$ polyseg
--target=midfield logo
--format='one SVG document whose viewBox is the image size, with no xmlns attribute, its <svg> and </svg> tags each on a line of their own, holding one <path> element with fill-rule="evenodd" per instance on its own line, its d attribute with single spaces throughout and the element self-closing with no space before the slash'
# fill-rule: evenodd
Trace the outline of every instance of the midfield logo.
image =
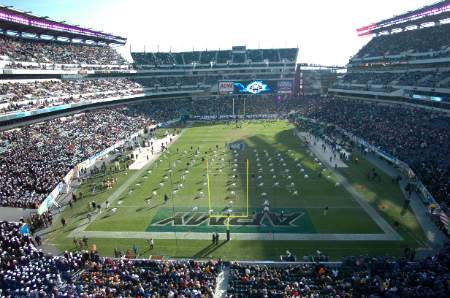
<svg viewBox="0 0 450 298">
<path fill-rule="evenodd" d="M 230 144 L 229 145 L 230 149 L 233 150 L 239 150 L 241 151 L 245 149 L 245 143 L 239 142 L 235 142 Z"/>
<path fill-rule="evenodd" d="M 305 212 L 302 211 L 298 212 L 294 212 L 283 214 L 275 212 L 263 213 L 260 212 L 252 215 L 248 218 L 230 218 L 230 225 L 234 226 L 255 227 L 265 226 L 269 225 L 273 227 L 297 227 L 295 222 L 302 217 L 305 216 Z M 177 226 L 192 227 L 206 225 L 211 227 L 216 226 L 224 226 L 226 223 L 226 218 L 210 218 L 207 212 L 176 212 L 174 215 L 152 223 L 151 226 L 155 227 L 170 226 Z"/>
</svg>

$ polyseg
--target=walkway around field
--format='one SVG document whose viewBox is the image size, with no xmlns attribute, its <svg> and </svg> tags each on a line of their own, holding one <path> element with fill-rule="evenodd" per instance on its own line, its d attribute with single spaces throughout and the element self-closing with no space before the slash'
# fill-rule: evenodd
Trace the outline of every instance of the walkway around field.
<svg viewBox="0 0 450 298">
<path fill-rule="evenodd" d="M 410 206 L 424 233 L 427 238 L 429 247 L 417 250 L 419 258 L 421 254 L 422 257 L 435 254 L 442 246 L 446 239 L 446 237 L 442 231 L 433 223 L 428 213 L 426 207 L 422 202 L 417 193 L 413 192 L 410 198 Z M 364 156 L 368 161 L 379 168 L 390 177 L 395 177 L 401 173 L 390 164 L 374 155 L 369 153 Z M 324 162 L 328 161 L 329 157 L 326 153 L 330 151 L 328 146 L 325 154 L 321 149 L 321 144 L 317 144 L 318 146 L 315 151 L 313 150 L 316 154 L 323 153 Z M 400 183 L 400 188 L 406 199 L 408 196 L 405 190 L 407 179 L 404 176 Z M 372 207 L 371 209 L 376 212 Z"/>
<path fill-rule="evenodd" d="M 311 150 L 315 155 L 325 163 L 328 164 L 331 171 L 336 177 L 338 182 L 350 193 L 352 197 L 360 206 L 372 219 L 384 232 L 387 237 L 394 240 L 404 240 L 386 221 L 365 199 L 360 193 L 356 191 L 346 178 L 336 171 L 334 169 L 329 162 L 329 159 L 332 154 L 332 148 L 322 140 L 320 138 L 316 138 L 316 142 L 308 142 Z M 304 132 L 297 132 L 297 135 L 301 138 L 305 140 L 311 140 L 313 136 L 308 133 Z M 321 148 L 325 146 L 326 150 L 325 151 Z"/>
<path fill-rule="evenodd" d="M 308 142 L 310 148 L 321 162 L 325 164 L 330 168 L 334 168 L 335 166 L 338 168 L 344 168 L 348 167 L 338 154 L 334 155 L 330 147 L 324 142 L 318 138 L 315 138 L 313 135 L 306 132 L 301 132 L 295 129 L 295 134 L 300 138 Z M 322 144 L 325 144 L 326 149 L 325 152 L 322 148 Z M 333 161 L 330 161 L 330 157 L 331 159 Z"/>
<path fill-rule="evenodd" d="M 427 211 L 427 207 L 423 204 L 420 198 L 417 193 L 413 192 L 410 198 L 410 206 L 423 230 L 428 242 L 432 249 L 428 251 L 428 255 L 432 255 L 438 251 L 446 241 L 446 237 L 442 231 L 433 223 Z M 387 174 L 392 177 L 396 177 L 399 173 L 396 169 L 385 161 L 378 158 L 372 154 L 367 154 L 365 157 L 368 161 L 383 170 Z M 406 197 L 408 196 L 405 189 L 407 183 L 407 179 L 403 178 L 400 182 L 400 186 L 401 190 Z"/>
<path fill-rule="evenodd" d="M 0 221 L 18 222 L 21 218 L 26 218 L 30 216 L 32 214 L 36 212 L 36 210 L 34 209 L 28 209 L 13 207 L 0 207 Z"/>
<path fill-rule="evenodd" d="M 230 269 L 229 266 L 225 266 L 221 271 L 217 277 L 216 280 L 216 287 L 214 293 L 214 297 L 217 298 L 223 298 L 227 297 L 227 293 L 229 282 L 229 273 Z"/>
<path fill-rule="evenodd" d="M 140 169 L 133 172 L 131 176 L 117 189 L 101 204 L 101 208 L 103 211 L 106 207 L 106 200 L 111 204 L 117 200 L 122 194 L 126 190 L 135 183 L 136 179 L 142 175 L 148 170 L 155 160 L 157 160 L 161 154 L 161 149 L 154 152 L 154 153 L 145 165 L 143 165 Z M 83 235 L 82 233 L 87 226 L 98 217 L 101 213 L 97 213 L 91 212 L 91 222 L 87 218 L 81 221 L 80 225 L 69 234 L 68 237 L 79 237 Z M 169 135 L 164 138 L 160 139 L 160 144 L 167 141 L 170 146 L 169 139 Z M 172 138 L 172 144 L 180 136 L 183 132 L 182 133 Z"/>
<path fill-rule="evenodd" d="M 159 156 L 161 152 L 161 144 L 168 145 L 172 144 L 177 138 L 178 140 L 179 135 L 173 136 L 170 135 L 160 139 L 155 139 L 153 138 L 148 141 L 153 142 L 154 154 L 152 154 L 151 147 L 139 147 L 135 149 L 132 153 L 137 156 L 135 160 L 129 167 L 130 170 L 137 170 L 141 169 L 147 165 L 153 163 Z"/>
</svg>

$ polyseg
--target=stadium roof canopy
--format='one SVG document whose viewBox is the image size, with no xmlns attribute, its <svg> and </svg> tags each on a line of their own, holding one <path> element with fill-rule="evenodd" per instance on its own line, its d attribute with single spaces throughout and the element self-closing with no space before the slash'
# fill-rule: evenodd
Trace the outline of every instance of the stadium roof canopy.
<svg viewBox="0 0 450 298">
<path fill-rule="evenodd" d="M 61 37 L 72 39 L 89 40 L 97 42 L 101 42 L 111 44 L 120 44 L 122 45 L 126 43 L 126 38 L 114 35 L 100 31 L 96 31 L 89 28 L 83 28 L 77 25 L 68 24 L 64 21 L 55 21 L 46 16 L 37 16 L 30 13 L 14 9 L 10 6 L 0 6 L 0 28 L 4 30 L 9 30 L 19 32 L 24 32 L 39 35 L 45 35 Z"/>
<path fill-rule="evenodd" d="M 436 22 L 450 18 L 450 1 L 444 0 L 435 3 L 421 8 L 416 10 L 406 12 L 406 13 L 365 26 L 361 27 L 356 30 L 358 35 L 361 36 L 389 31 L 396 29 L 403 29 L 403 28 L 415 25 L 420 25 L 425 23 Z"/>
</svg>

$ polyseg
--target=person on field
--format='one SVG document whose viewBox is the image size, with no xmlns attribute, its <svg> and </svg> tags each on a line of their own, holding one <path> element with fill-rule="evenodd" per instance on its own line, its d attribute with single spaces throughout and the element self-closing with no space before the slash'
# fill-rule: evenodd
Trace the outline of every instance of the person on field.
<svg viewBox="0 0 450 298">
<path fill-rule="evenodd" d="M 87 247 L 88 245 L 88 238 L 84 235 L 82 239 L 84 246 Z"/>
<path fill-rule="evenodd" d="M 168 200 L 169 202 L 169 198 L 166 193 L 164 196 L 164 204 L 167 204 Z"/>
</svg>

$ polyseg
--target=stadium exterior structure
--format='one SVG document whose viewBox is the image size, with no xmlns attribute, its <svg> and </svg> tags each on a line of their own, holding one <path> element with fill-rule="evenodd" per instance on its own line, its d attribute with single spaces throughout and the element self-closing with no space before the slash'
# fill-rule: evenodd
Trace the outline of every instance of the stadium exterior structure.
<svg viewBox="0 0 450 298">
<path fill-rule="evenodd" d="M 373 34 L 393 33 L 396 32 L 401 31 L 411 26 L 420 26 L 425 23 L 437 23 L 441 20 L 450 18 L 450 4 L 444 0 L 405 13 L 358 28 L 356 31 L 359 36 L 363 36 Z"/>
<path fill-rule="evenodd" d="M 164 53 L 132 52 L 134 64 L 91 65 L 86 63 L 60 64 L 17 60 L 6 56 L 0 60 L 0 80 L 11 80 L 17 82 L 21 80 L 82 80 L 128 78 L 143 85 L 143 89 L 130 95 L 111 98 L 84 100 L 79 102 L 54 105 L 4 113 L 0 114 L 0 126 L 14 127 L 39 119 L 122 103 L 133 102 L 140 100 L 162 99 L 218 97 L 218 81 L 267 80 L 290 82 L 291 89 L 281 95 L 286 96 L 296 92 L 295 71 L 298 52 L 298 48 L 260 49 L 247 50 L 245 46 L 236 46 L 230 50 L 185 52 L 179 53 Z M 10 6 L 0 6 L 0 34 L 9 40 L 22 40 L 29 42 L 63 44 L 82 44 L 95 47 L 124 46 L 127 40 L 125 37 L 85 28 L 62 21 L 55 21 L 46 16 L 39 16 L 15 9 Z M 19 63 L 23 67 L 13 67 Z M 0 109 L 5 104 L 0 102 Z"/>
<path fill-rule="evenodd" d="M 373 35 L 374 37 L 360 51 L 350 58 L 347 68 L 347 73 L 335 84 L 328 90 L 330 94 L 340 97 L 378 100 L 388 102 L 394 101 L 406 104 L 413 104 L 441 109 L 450 110 L 449 66 L 450 58 L 448 44 L 442 36 L 447 36 L 450 29 L 450 4 L 446 1 L 442 1 L 372 24 L 357 29 L 356 33 L 360 36 Z"/>
<path fill-rule="evenodd" d="M 101 31 L 88 28 L 84 28 L 77 25 L 69 24 L 64 21 L 55 21 L 46 16 L 38 16 L 31 13 L 12 8 L 12 6 L 4 6 L 0 5 L 0 29 L 1 34 L 10 34 L 14 36 L 26 36 L 32 39 L 41 39 L 46 36 L 45 40 L 50 40 L 55 41 L 59 40 L 72 42 L 76 40 L 81 43 L 98 44 L 108 44 L 125 45 L 127 38 Z"/>
<path fill-rule="evenodd" d="M 241 46 L 239 51 L 233 50 L 212 52 L 208 51 L 193 53 L 199 57 L 187 59 L 188 56 L 194 54 L 189 52 L 179 53 L 131 53 L 135 60 L 134 65 L 122 66 L 118 69 L 71 70 L 65 69 L 50 70 L 4 69 L 0 79 L 37 79 L 82 80 L 121 78 L 126 78 L 142 85 L 142 90 L 131 95 L 109 98 L 86 100 L 79 102 L 4 114 L 0 115 L 0 125 L 11 127 L 25 124 L 32 120 L 67 113 L 77 112 L 81 110 L 99 108 L 112 105 L 155 99 L 195 98 L 205 98 L 230 95 L 230 94 L 219 94 L 218 86 L 220 81 L 249 83 L 255 80 L 269 82 L 274 86 L 269 95 L 290 96 L 297 93 L 296 64 L 298 49 L 278 49 L 248 50 Z M 186 64 L 149 64 L 145 59 L 155 59 L 161 55 L 170 57 L 179 61 L 193 61 Z M 203 55 L 212 55 L 213 52 L 217 60 L 205 62 Z M 223 53 L 227 53 L 231 60 L 224 61 L 219 59 Z M 244 60 L 235 61 L 234 55 L 243 56 Z M 284 89 L 278 89 L 278 85 L 283 85 Z M 262 59 L 250 58 L 256 55 Z M 233 96 L 240 96 L 244 94 L 231 94 Z"/>
</svg>

